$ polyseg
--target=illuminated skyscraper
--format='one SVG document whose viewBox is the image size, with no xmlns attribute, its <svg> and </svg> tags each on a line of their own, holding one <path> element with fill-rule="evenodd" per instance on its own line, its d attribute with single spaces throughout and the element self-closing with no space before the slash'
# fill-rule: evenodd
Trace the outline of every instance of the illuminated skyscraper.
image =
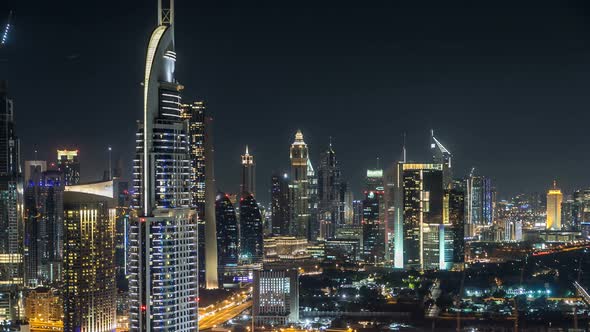
<svg viewBox="0 0 590 332">
<path fill-rule="evenodd" d="M 479 234 L 480 230 L 484 228 L 491 227 L 493 222 L 493 192 L 490 178 L 482 176 L 478 176 L 474 174 L 474 170 L 473 169 L 466 181 L 465 203 L 466 223 L 466 237 L 472 238 Z"/>
<path fill-rule="evenodd" d="M 317 175 L 318 183 L 318 192 L 319 204 L 318 209 L 320 228 L 320 237 L 326 239 L 334 237 L 335 228 L 343 222 L 343 214 L 340 213 L 344 202 L 341 201 L 341 175 L 338 163 L 336 159 L 335 153 L 330 142 L 328 149 L 321 154 Z"/>
<path fill-rule="evenodd" d="M 116 327 L 116 302 L 115 235 L 116 205 L 114 198 L 113 181 L 66 186 L 64 196 L 64 243 L 63 288 L 64 316 L 64 331 L 114 331 Z"/>
<path fill-rule="evenodd" d="M 230 200 L 229 196 L 222 192 L 218 192 L 216 199 L 216 203 L 217 240 L 218 264 L 220 271 L 224 271 L 225 267 L 237 266 L 239 257 L 239 239 L 238 224 L 236 216 L 236 212 L 234 206 Z"/>
<path fill-rule="evenodd" d="M 562 227 L 561 222 L 561 206 L 563 199 L 563 195 L 560 189 L 557 188 L 556 180 L 553 183 L 553 188 L 548 191 L 547 196 L 547 213 L 546 228 L 550 230 L 561 230 Z"/>
<path fill-rule="evenodd" d="M 261 214 L 257 203 L 252 194 L 244 194 L 241 198 L 239 203 L 240 213 L 240 243 L 241 251 L 240 256 L 243 261 L 251 264 L 262 263 L 263 255 L 263 223 Z"/>
<path fill-rule="evenodd" d="M 273 174 L 271 177 L 271 216 L 272 234 L 276 236 L 281 235 L 289 235 L 289 226 L 291 214 L 289 195 L 289 182 L 288 173 L 282 174 Z"/>
<path fill-rule="evenodd" d="M 255 174 L 255 166 L 254 159 L 253 155 L 249 154 L 248 146 L 246 146 L 245 154 L 241 156 L 241 163 L 242 167 L 241 180 L 240 190 L 242 194 L 245 193 L 249 193 L 256 197 Z"/>
<path fill-rule="evenodd" d="M 79 183 L 80 179 L 80 171 L 79 150 L 66 150 L 57 150 L 57 165 L 59 170 L 64 173 L 64 177 L 65 185 L 75 185 Z"/>
<path fill-rule="evenodd" d="M 215 202 L 216 188 L 214 174 L 213 117 L 207 111 L 205 103 L 201 101 L 191 103 L 182 105 L 182 118 L 188 122 L 189 151 L 191 164 L 190 180 L 191 206 L 196 208 L 198 219 L 198 251 L 199 279 L 207 288 L 217 288 L 216 279 L 217 264 L 216 241 Z M 206 248 L 210 248 L 208 255 Z"/>
<path fill-rule="evenodd" d="M 307 144 L 303 141 L 303 135 L 299 129 L 295 136 L 295 140 L 291 146 L 290 151 L 291 168 L 290 187 L 291 214 L 289 235 L 308 238 L 309 234 L 310 213 L 309 208 L 309 181 L 308 177 L 309 173 L 309 160 Z"/>
<path fill-rule="evenodd" d="M 13 101 L 7 96 L 6 81 L 0 81 L 0 290 L 1 306 L 0 320 L 14 320 L 18 318 L 17 303 L 17 295 L 18 287 L 22 285 L 24 280 L 23 253 L 23 223 L 19 206 L 22 202 L 22 185 L 20 159 L 20 142 L 15 133 L 15 127 Z"/>
<path fill-rule="evenodd" d="M 363 247 L 363 257 L 365 262 L 375 264 L 382 263 L 385 257 L 385 229 L 383 220 L 380 217 L 380 206 L 383 199 L 383 192 L 369 191 L 363 201 L 363 217 L 362 221 Z"/>
<path fill-rule="evenodd" d="M 130 331 L 196 331 L 198 327 L 197 318 L 198 277 L 196 215 L 191 194 L 191 165 L 188 122 L 182 119 L 180 91 L 184 88 L 175 79 L 174 12 L 173 0 L 163 4 L 163 0 L 158 0 L 158 25 L 153 31 L 147 48 L 145 74 L 143 85 L 144 92 L 143 119 L 140 123 L 136 137 L 136 158 L 134 162 L 134 215 L 130 222 L 129 275 Z M 215 271 L 216 276 L 217 255 L 214 247 Z M 213 206 L 212 222 L 215 229 Z"/>
<path fill-rule="evenodd" d="M 26 284 L 34 287 L 41 283 L 52 282 L 60 279 L 63 244 L 63 174 L 55 170 L 46 170 L 46 161 L 25 161 L 25 166 L 24 207 L 25 229 L 24 241 L 25 269 Z"/>
<path fill-rule="evenodd" d="M 430 269 L 448 269 L 452 263 L 452 231 L 450 231 L 450 224 L 443 217 L 444 208 L 443 203 L 443 164 L 404 163 L 400 162 L 397 166 L 400 182 L 399 191 L 396 195 L 396 209 L 401 213 L 396 213 L 395 228 L 395 266 L 399 268 Z"/>
<path fill-rule="evenodd" d="M 443 217 L 444 223 L 449 225 L 446 230 L 452 232 L 452 245 L 449 249 L 453 249 L 453 257 L 452 262 L 458 264 L 463 263 L 465 258 L 465 242 L 464 238 L 465 228 L 465 217 L 464 192 L 459 188 L 445 189 Z"/>
</svg>

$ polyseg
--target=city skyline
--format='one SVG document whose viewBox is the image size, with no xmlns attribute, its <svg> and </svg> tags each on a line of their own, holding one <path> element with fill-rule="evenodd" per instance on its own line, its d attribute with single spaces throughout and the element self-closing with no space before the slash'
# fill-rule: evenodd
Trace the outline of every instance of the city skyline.
<svg viewBox="0 0 590 332">
<path fill-rule="evenodd" d="M 179 1 L 178 51 L 183 53 L 179 81 L 189 83 L 184 94 L 188 100 L 204 97 L 216 122 L 216 144 L 216 165 L 219 189 L 229 193 L 239 191 L 240 156 L 246 143 L 257 157 L 257 182 L 259 201 L 269 202 L 270 173 L 289 170 L 287 148 L 297 128 L 303 130 L 314 167 L 318 166 L 320 153 L 326 149 L 331 135 L 344 178 L 358 194 L 364 174 L 377 157 L 390 166 L 400 153 L 405 131 L 409 160 L 426 160 L 430 128 L 455 156 L 455 176 L 467 175 L 472 166 L 492 178 L 501 198 L 521 192 L 544 192 L 556 178 L 566 194 L 589 184 L 584 174 L 587 156 L 574 152 L 589 142 L 581 133 L 588 114 L 582 111 L 590 102 L 584 93 L 588 84 L 582 75 L 586 70 L 583 20 L 566 7 L 540 3 L 529 13 L 526 6 L 500 3 L 484 8 L 451 8 L 433 4 L 424 8 L 408 5 L 375 4 L 373 8 L 356 8 L 350 3 L 339 4 L 334 14 L 326 6 L 308 3 L 296 8 L 265 4 L 258 13 L 242 4 L 232 4 L 231 10 L 216 5 Z M 107 164 L 107 146 L 112 144 L 114 160 L 121 156 L 129 170 L 133 151 L 134 120 L 140 118 L 142 53 L 152 21 L 151 3 L 135 1 L 124 4 L 110 17 L 96 17 L 81 26 L 83 9 L 78 3 L 59 9 L 56 28 L 63 32 L 58 39 L 43 40 L 47 12 L 58 11 L 39 1 L 36 7 L 0 7 L 2 21 L 10 9 L 14 9 L 13 26 L 6 44 L 0 50 L 0 66 L 10 84 L 8 88 L 19 110 L 16 114 L 24 158 L 51 160 L 57 148 L 79 148 L 83 181 L 99 179 Z M 68 97 L 49 113 L 43 101 L 68 90 Z M 122 87 L 105 98 L 106 82 L 117 76 Z M 53 130 L 63 125 L 62 116 L 74 122 L 67 130 Z M 30 115 L 37 115 L 42 126 L 25 121 Z M 357 119 L 364 114 L 373 114 L 362 127 Z M 117 52 L 116 61 L 107 52 L 128 48 L 133 52 Z M 526 177 L 517 176 L 513 169 L 528 169 Z M 276 32 L 266 32 L 264 24 L 274 24 Z M 234 119 L 244 112 L 250 114 L 238 123 Z M 100 10 L 103 4 L 88 4 L 90 9 Z M 243 19 L 249 14 L 258 19 L 257 23 Z M 117 31 L 119 38 L 102 38 Z M 352 15 L 358 14 L 358 22 L 349 23 Z M 546 23 L 542 18 L 550 14 L 554 19 Z M 86 116 L 75 117 L 82 109 Z M 499 18 L 509 21 L 507 28 Z M 576 8 L 586 10 L 581 2 Z"/>
</svg>

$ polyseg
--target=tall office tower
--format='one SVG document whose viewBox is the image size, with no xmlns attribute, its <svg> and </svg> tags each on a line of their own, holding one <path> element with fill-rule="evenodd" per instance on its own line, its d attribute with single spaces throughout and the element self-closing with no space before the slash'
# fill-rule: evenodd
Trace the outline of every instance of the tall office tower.
<svg viewBox="0 0 590 332">
<path fill-rule="evenodd" d="M 0 320 L 14 320 L 18 318 L 17 293 L 24 280 L 23 272 L 23 223 L 19 206 L 22 202 L 22 197 L 19 193 L 22 188 L 22 184 L 20 164 L 20 143 L 15 132 L 15 127 L 13 101 L 7 95 L 6 81 L 0 81 L 0 294 L 1 302 L 0 306 L 3 310 L 0 314 Z"/>
<path fill-rule="evenodd" d="M 307 175 L 308 183 L 308 192 L 307 194 L 309 218 L 308 226 L 309 224 L 307 235 L 308 240 L 314 241 L 318 239 L 320 231 L 319 214 L 319 207 L 318 184 L 318 180 L 317 175 L 313 167 L 310 159 L 308 159 Z"/>
<path fill-rule="evenodd" d="M 308 148 L 303 139 L 303 135 L 299 129 L 295 136 L 295 140 L 291 146 L 290 151 L 291 168 L 290 185 L 290 193 L 291 211 L 289 235 L 308 238 L 310 218 L 309 203 L 309 188 L 308 169 L 309 163 Z"/>
<path fill-rule="evenodd" d="M 25 161 L 25 167 L 24 171 L 25 175 L 24 192 L 24 222 L 25 226 L 24 233 L 24 244 L 25 284 L 31 287 L 35 287 L 46 280 L 46 254 L 45 256 L 47 242 L 45 221 L 43 217 L 42 208 L 44 204 L 41 191 L 42 181 L 42 173 L 47 169 L 45 161 Z"/>
<path fill-rule="evenodd" d="M 58 168 L 64 175 L 65 185 L 69 186 L 78 184 L 80 180 L 80 171 L 79 150 L 69 150 L 65 149 L 63 150 L 57 150 L 57 164 Z"/>
<path fill-rule="evenodd" d="M 119 173 L 115 172 L 114 182 L 117 205 L 116 208 L 117 213 L 116 216 L 116 249 L 115 256 L 117 276 L 117 287 L 119 291 L 128 292 L 128 282 L 127 280 L 129 245 L 128 239 L 129 229 L 131 198 L 129 190 L 129 182 L 121 179 Z"/>
<path fill-rule="evenodd" d="M 341 220 L 344 225 L 352 225 L 354 222 L 354 211 L 353 204 L 354 198 L 352 190 L 351 191 L 349 187 L 347 182 L 341 183 L 340 193 L 341 215 Z"/>
<path fill-rule="evenodd" d="M 143 121 L 139 123 L 136 139 L 136 158 L 134 162 L 134 215 L 130 221 L 129 250 L 129 271 L 130 331 L 194 331 L 198 330 L 197 315 L 198 279 L 196 214 L 192 203 L 190 183 L 191 164 L 187 121 L 182 119 L 180 106 L 182 86 L 176 81 L 174 72 L 176 56 L 174 49 L 174 11 L 173 0 L 164 5 L 158 0 L 158 25 L 153 31 L 147 48 L 145 77 L 143 82 L 144 94 Z M 210 281 L 217 287 L 217 257 L 216 247 L 212 250 L 215 257 L 215 279 Z M 215 217 L 213 208 L 212 222 Z"/>
<path fill-rule="evenodd" d="M 340 195 L 341 185 L 341 174 L 331 142 L 330 143 L 328 149 L 321 154 L 317 175 L 318 183 L 318 191 L 319 203 L 318 210 L 320 226 L 320 237 L 325 239 L 333 237 L 335 228 L 343 222 L 341 214 L 341 199 Z"/>
<path fill-rule="evenodd" d="M 563 195 L 560 189 L 557 188 L 556 180 L 553 183 L 553 188 L 548 191 L 547 196 L 547 211 L 546 215 L 547 217 L 546 224 L 546 228 L 550 230 L 562 230 L 561 217 L 561 206 L 563 199 Z"/>
<path fill-rule="evenodd" d="M 265 270 L 263 271 L 254 271 L 253 304 L 253 317 L 257 326 L 285 326 L 289 323 L 299 323 L 299 287 L 298 274 L 297 270 Z"/>
<path fill-rule="evenodd" d="M 563 201 L 561 205 L 561 213 L 562 227 L 567 230 L 572 231 L 577 231 L 576 227 L 574 215 L 574 200 L 570 199 L 566 199 L 568 200 Z"/>
<path fill-rule="evenodd" d="M 240 241 L 241 251 L 240 256 L 243 261 L 252 264 L 262 263 L 263 255 L 263 226 L 262 217 L 257 203 L 252 194 L 245 194 L 240 199 L 239 207 L 240 211 Z"/>
<path fill-rule="evenodd" d="M 64 249 L 63 282 L 64 331 L 114 331 L 116 327 L 115 232 L 116 206 L 112 181 L 65 186 L 64 201 Z"/>
<path fill-rule="evenodd" d="M 382 263 L 385 257 L 385 229 L 383 219 L 380 218 L 380 208 L 383 192 L 369 191 L 363 201 L 363 217 L 362 221 L 363 247 L 363 257 L 365 262 L 375 264 Z"/>
<path fill-rule="evenodd" d="M 215 242 L 216 236 L 206 237 L 207 229 L 211 235 L 217 232 L 213 229 L 215 222 L 215 200 L 216 190 L 214 172 L 213 125 L 213 118 L 207 111 L 205 101 L 197 101 L 190 104 L 183 104 L 181 110 L 182 118 L 188 122 L 189 151 L 191 164 L 190 180 L 191 206 L 197 209 L 198 223 L 198 249 L 199 279 L 206 287 L 217 288 L 214 280 L 218 280 L 215 274 L 217 270 L 215 257 L 211 257 L 215 252 L 217 246 Z M 213 247 L 210 251 L 211 255 L 206 255 L 206 249 L 209 245 Z M 206 279 L 206 270 L 209 271 L 210 276 Z M 210 268 L 206 269 L 207 264 Z"/>
<path fill-rule="evenodd" d="M 466 224 L 466 237 L 470 238 L 474 238 L 481 230 L 492 226 L 493 222 L 493 200 L 491 180 L 487 177 L 474 175 L 473 169 L 471 173 L 466 180 L 465 204 Z"/>
<path fill-rule="evenodd" d="M 391 262 L 393 261 L 394 253 L 394 235 L 395 213 L 395 203 L 396 181 L 397 177 L 395 163 L 385 170 L 383 180 L 384 178 L 383 185 L 384 189 L 383 194 L 384 221 L 385 235 L 385 245 L 386 249 L 385 256 L 386 261 Z"/>
<path fill-rule="evenodd" d="M 400 213 L 396 213 L 395 228 L 395 268 L 442 269 L 447 268 L 452 261 L 452 252 L 447 247 L 452 247 L 452 233 L 449 229 L 450 225 L 443 217 L 443 164 L 404 163 L 400 162 L 397 166 L 400 182 L 396 195 L 396 208 Z"/>
<path fill-rule="evenodd" d="M 361 225 L 363 216 L 363 201 L 361 200 L 353 200 L 353 205 L 352 203 L 353 211 L 353 225 L 357 225 L 357 226 Z"/>
<path fill-rule="evenodd" d="M 241 163 L 242 167 L 241 172 L 241 183 L 240 187 L 241 193 L 249 193 L 256 197 L 255 174 L 255 164 L 253 155 L 250 154 L 248 150 L 248 146 L 246 146 L 245 154 L 241 156 Z"/>
<path fill-rule="evenodd" d="M 235 209 L 227 194 L 219 192 L 216 197 L 216 212 L 217 234 L 218 264 L 220 273 L 228 271 L 228 267 L 233 267 L 237 266 L 239 257 L 239 239 L 238 224 Z"/>
<path fill-rule="evenodd" d="M 63 174 L 55 170 L 46 170 L 46 161 L 25 161 L 25 174 L 26 182 L 24 188 L 24 210 L 23 214 L 25 219 L 24 245 L 25 279 L 26 284 L 32 287 L 49 282 L 60 280 L 63 244 Z"/>
<path fill-rule="evenodd" d="M 465 242 L 464 238 L 465 228 L 465 206 L 464 202 L 465 196 L 463 191 L 459 188 L 455 187 L 455 188 L 445 190 L 443 217 L 443 223 L 451 225 L 447 228 L 452 234 L 453 242 L 451 248 L 447 248 L 453 250 L 452 257 L 452 262 L 456 264 L 462 264 L 465 260 Z"/>
<path fill-rule="evenodd" d="M 271 220 L 272 234 L 276 236 L 281 235 L 289 235 L 289 229 L 291 213 L 289 195 L 289 182 L 288 173 L 281 174 L 273 174 L 271 177 Z"/>
<path fill-rule="evenodd" d="M 448 149 L 446 149 L 434 135 L 434 130 L 431 130 L 430 142 L 430 146 L 433 156 L 433 163 L 443 165 L 443 184 L 445 189 L 450 189 L 453 179 L 452 166 L 452 155 Z"/>
</svg>

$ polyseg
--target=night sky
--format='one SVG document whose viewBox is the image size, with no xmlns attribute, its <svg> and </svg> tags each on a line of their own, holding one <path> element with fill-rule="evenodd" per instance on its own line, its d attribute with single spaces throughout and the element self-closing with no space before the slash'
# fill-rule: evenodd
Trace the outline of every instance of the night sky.
<svg viewBox="0 0 590 332">
<path fill-rule="evenodd" d="M 289 147 L 298 128 L 302 129 L 315 166 L 331 135 L 345 177 L 356 191 L 360 190 L 366 168 L 374 166 L 378 156 L 388 165 L 400 155 L 403 131 L 407 133 L 408 159 L 421 160 L 429 158 L 429 131 L 431 127 L 454 156 L 455 175 L 465 175 L 472 166 L 493 179 L 501 198 L 519 192 L 545 191 L 555 177 L 566 192 L 589 185 L 590 144 L 590 9 L 585 1 L 306 1 L 267 1 L 177 0 L 176 30 L 177 78 L 185 86 L 184 101 L 205 98 L 215 119 L 216 176 L 219 189 L 232 193 L 239 189 L 239 159 L 247 143 L 257 162 L 257 189 L 260 201 L 267 202 L 270 173 L 289 169 Z M 40 159 L 54 159 L 56 147 L 75 147 L 81 150 L 82 180 L 98 180 L 107 164 L 106 146 L 113 145 L 115 159 L 120 156 L 128 167 L 133 156 L 136 121 L 142 113 L 142 82 L 147 40 L 156 23 L 156 0 L 90 1 L 1 1 L 0 22 L 4 22 L 10 9 L 15 9 L 14 27 L 4 48 L 0 48 L 0 77 L 9 80 L 9 92 L 15 101 L 18 135 L 22 138 L 24 159 L 31 159 L 36 148 Z"/>
</svg>

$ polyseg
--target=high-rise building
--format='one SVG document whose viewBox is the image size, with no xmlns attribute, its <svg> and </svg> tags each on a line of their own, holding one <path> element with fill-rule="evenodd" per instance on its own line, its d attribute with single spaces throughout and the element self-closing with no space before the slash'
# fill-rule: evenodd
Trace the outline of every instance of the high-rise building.
<svg viewBox="0 0 590 332">
<path fill-rule="evenodd" d="M 353 193 L 346 182 L 342 182 L 340 188 L 340 199 L 341 219 L 342 225 L 352 225 L 354 221 L 354 211 L 353 204 L 354 198 Z"/>
<path fill-rule="evenodd" d="M 259 207 L 253 195 L 249 194 L 245 194 L 240 199 L 239 207 L 240 211 L 240 243 L 241 251 L 240 256 L 242 261 L 252 264 L 262 263 L 263 255 L 263 222 Z"/>
<path fill-rule="evenodd" d="M 317 175 L 318 183 L 318 192 L 319 204 L 318 209 L 320 228 L 319 237 L 325 239 L 334 237 L 335 228 L 343 222 L 343 217 L 341 214 L 343 203 L 341 197 L 341 174 L 331 142 L 330 143 L 328 149 L 321 154 Z"/>
<path fill-rule="evenodd" d="M 116 282 L 115 259 L 115 233 L 116 203 L 114 199 L 113 181 L 66 186 L 64 196 L 64 253 L 63 278 L 64 331 L 114 331 L 116 327 Z"/>
<path fill-rule="evenodd" d="M 253 317 L 257 326 L 272 326 L 276 327 L 285 326 L 289 323 L 299 323 L 299 287 L 298 274 L 297 270 L 265 270 L 263 271 L 254 271 L 253 304 Z"/>
<path fill-rule="evenodd" d="M 567 230 L 571 231 L 575 231 L 577 230 L 574 213 L 575 209 L 575 205 L 574 200 L 570 199 L 566 199 L 568 200 L 563 201 L 561 205 L 561 213 L 562 227 Z"/>
<path fill-rule="evenodd" d="M 188 123 L 182 117 L 180 92 L 183 88 L 175 78 L 174 11 L 173 1 L 165 2 L 158 0 L 158 25 L 153 31 L 147 47 L 145 73 L 143 85 L 144 92 L 143 119 L 140 123 L 136 137 L 136 157 L 134 161 L 134 216 L 130 220 L 129 251 L 129 301 L 130 331 L 194 331 L 198 330 L 197 307 L 198 290 L 197 225 L 191 190 L 191 170 L 194 165 L 191 161 Z M 213 284 L 217 289 L 217 249 L 213 248 L 215 270 Z M 214 195 L 210 201 L 213 206 L 213 214 L 208 223 L 213 222 L 213 231 L 215 227 Z M 212 241 L 216 242 L 216 235 L 214 231 Z"/>
<path fill-rule="evenodd" d="M 382 263 L 385 257 L 385 232 L 384 221 L 380 216 L 380 208 L 382 200 L 383 191 L 369 191 L 363 201 L 363 217 L 362 221 L 363 247 L 363 257 L 365 262 L 375 264 Z"/>
<path fill-rule="evenodd" d="M 33 287 L 60 279 L 63 245 L 63 194 L 64 186 L 62 173 L 54 170 L 46 170 L 46 161 L 25 161 L 25 172 L 27 180 L 24 187 L 24 215 L 25 219 L 24 250 L 26 284 Z"/>
<path fill-rule="evenodd" d="M 198 248 L 199 280 L 208 288 L 217 288 L 217 255 L 215 211 L 215 202 L 216 188 L 214 174 L 213 122 L 213 118 L 207 111 L 205 101 L 197 101 L 190 104 L 183 104 L 181 110 L 182 118 L 188 122 L 189 153 L 191 164 L 190 180 L 191 206 L 196 208 L 198 229 Z M 206 248 L 210 248 L 207 255 Z"/>
<path fill-rule="evenodd" d="M 363 214 L 363 205 L 362 200 L 353 200 L 352 204 L 353 212 L 353 225 L 360 226 L 362 222 Z"/>
<path fill-rule="evenodd" d="M 121 179 L 119 172 L 115 172 L 114 182 L 117 205 L 116 208 L 116 246 L 115 257 L 117 276 L 117 287 L 119 291 L 128 292 L 128 287 L 127 276 L 128 268 L 129 241 L 128 240 L 130 216 L 131 196 L 129 190 L 129 182 Z"/>
<path fill-rule="evenodd" d="M 256 197 L 255 174 L 255 164 L 253 155 L 250 154 L 248 150 L 248 146 L 246 146 L 245 154 L 241 156 L 241 182 L 240 189 L 241 193 L 249 193 Z"/>
<path fill-rule="evenodd" d="M 396 210 L 397 210 L 394 228 L 395 238 L 395 267 L 400 268 L 429 269 L 447 269 L 452 263 L 452 233 L 449 222 L 443 218 L 444 205 L 443 174 L 443 164 L 404 163 L 400 161 L 397 166 L 400 182 L 396 190 Z"/>
<path fill-rule="evenodd" d="M 17 302 L 18 287 L 22 285 L 24 280 L 23 253 L 23 236 L 24 230 L 22 216 L 20 208 L 22 201 L 21 191 L 22 187 L 20 156 L 20 142 L 16 135 L 15 128 L 13 100 L 8 97 L 6 81 L 0 81 L 0 312 L 0 321 L 15 320 L 19 318 Z"/>
<path fill-rule="evenodd" d="M 291 213 L 289 195 L 289 182 L 288 173 L 282 174 L 273 174 L 271 177 L 271 220 L 272 234 L 276 236 L 281 235 L 289 235 L 289 229 Z"/>
<path fill-rule="evenodd" d="M 313 167 L 310 159 L 308 159 L 307 172 L 308 186 L 307 195 L 309 218 L 308 226 L 307 239 L 313 241 L 317 240 L 320 234 L 319 211 L 318 181 L 317 175 Z"/>
<path fill-rule="evenodd" d="M 239 240 L 238 224 L 236 216 L 236 212 L 234 206 L 230 200 L 229 195 L 222 192 L 219 192 L 216 197 L 216 207 L 217 239 L 218 265 L 221 272 L 226 271 L 228 267 L 237 266 L 239 258 Z"/>
<path fill-rule="evenodd" d="M 465 203 L 466 225 L 466 237 L 473 238 L 477 236 L 481 230 L 492 226 L 493 222 L 493 191 L 491 181 L 490 179 L 484 176 L 479 176 L 475 175 L 473 170 L 466 180 Z"/>
<path fill-rule="evenodd" d="M 447 228 L 452 234 L 453 242 L 451 248 L 453 251 L 453 257 L 452 262 L 456 264 L 464 263 L 465 259 L 465 242 L 464 238 L 465 230 L 465 209 L 464 202 L 465 196 L 463 191 L 459 188 L 445 189 L 443 217 L 444 223 L 451 225 Z"/>
<path fill-rule="evenodd" d="M 291 146 L 290 151 L 291 168 L 290 185 L 290 190 L 291 214 L 289 235 L 301 237 L 309 238 L 310 210 L 309 207 L 310 202 L 309 197 L 309 164 L 308 147 L 304 141 L 302 132 L 298 130 L 295 136 L 295 140 Z"/>
<path fill-rule="evenodd" d="M 63 150 L 57 150 L 57 162 L 58 170 L 62 172 L 64 176 L 65 185 L 75 185 L 79 183 L 80 179 L 80 171 L 79 150 L 69 150 L 65 149 Z"/>
<path fill-rule="evenodd" d="M 563 195 L 560 189 L 557 188 L 556 180 L 553 183 L 553 188 L 548 191 L 547 196 L 547 214 L 546 212 L 547 219 L 546 224 L 546 228 L 552 230 L 562 230 L 561 215 L 561 207 L 563 199 Z"/>
</svg>

